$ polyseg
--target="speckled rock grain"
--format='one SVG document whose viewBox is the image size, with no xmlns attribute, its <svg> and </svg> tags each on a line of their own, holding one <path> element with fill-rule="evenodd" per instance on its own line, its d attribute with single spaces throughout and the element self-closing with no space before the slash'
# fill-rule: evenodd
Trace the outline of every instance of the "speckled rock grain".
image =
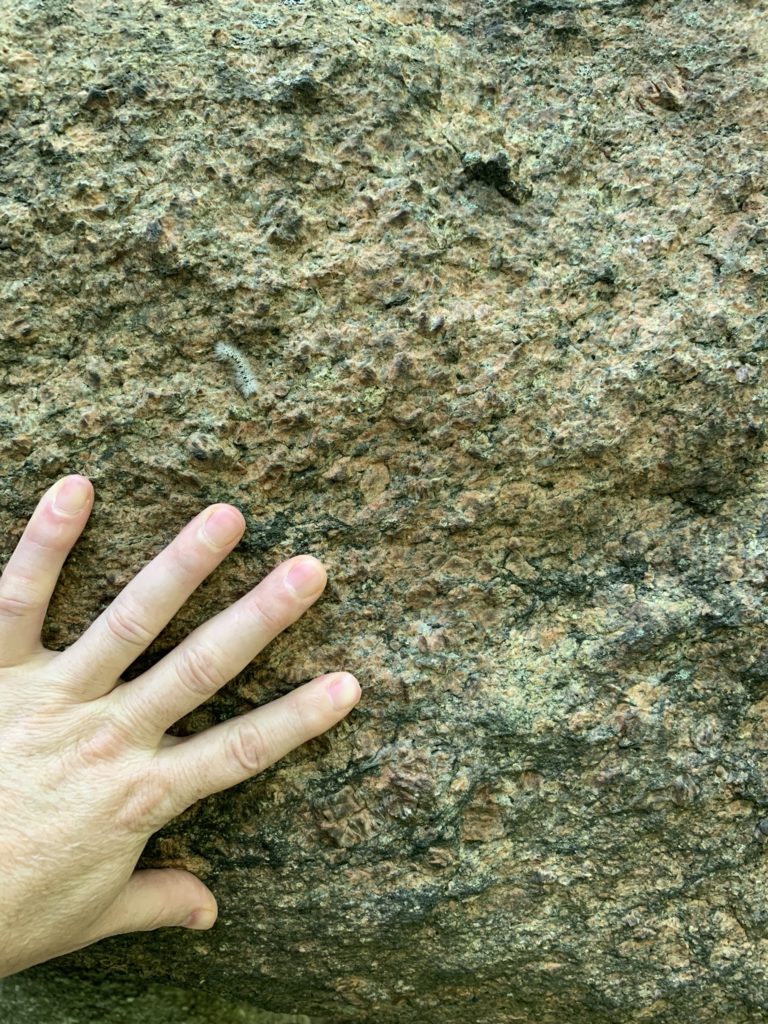
<svg viewBox="0 0 768 1024">
<path fill-rule="evenodd" d="M 180 729 L 195 730 L 269 699 L 322 670 L 345 666 L 360 675 L 365 696 L 348 720 L 247 784 L 194 807 L 151 841 L 144 862 L 190 867 L 216 891 L 222 914 L 212 933 L 165 932 L 115 939 L 22 975 L 3 988 L 22 1024 L 38 1021 L 41 994 L 66 990 L 66 1022 L 90 1021 L 90 982 L 103 974 L 126 987 L 169 983 L 266 1010 L 359 1024 L 762 1023 L 768 1012 L 768 738 L 766 427 L 765 353 L 768 348 L 767 6 L 746 0 L 459 3 L 121 3 L 0 0 L 0 444 L 4 543 L 13 544 L 43 487 L 70 470 L 87 473 L 97 489 L 93 517 L 62 575 L 44 638 L 49 647 L 68 645 L 132 576 L 207 502 L 233 501 L 246 515 L 248 535 L 126 676 L 138 674 L 287 555 L 308 550 L 325 560 L 332 583 L 320 604 Z M 247 399 L 213 349 L 220 340 L 241 349 L 260 387 Z"/>
</svg>

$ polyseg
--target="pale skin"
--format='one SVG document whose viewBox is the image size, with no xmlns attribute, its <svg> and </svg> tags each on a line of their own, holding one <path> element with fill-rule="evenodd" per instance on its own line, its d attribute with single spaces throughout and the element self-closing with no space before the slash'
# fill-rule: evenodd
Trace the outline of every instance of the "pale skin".
<svg viewBox="0 0 768 1024">
<path fill-rule="evenodd" d="M 306 554 L 286 560 L 236 602 L 198 627 L 148 671 L 126 683 L 121 676 L 242 537 L 246 524 L 238 508 L 221 502 L 204 509 L 139 573 L 71 646 L 60 652 L 43 648 L 40 632 L 63 564 L 87 522 L 95 498 L 91 482 L 76 473 L 59 479 L 40 500 L 0 578 L 0 890 L 0 978 L 116 934 L 174 926 L 205 930 L 214 924 L 218 910 L 212 892 L 190 872 L 174 869 L 135 869 L 148 837 L 199 799 L 246 780 L 343 719 L 361 698 L 360 685 L 349 672 L 329 672 L 239 717 L 183 739 L 166 731 L 242 671 L 272 639 L 298 619 L 323 592 L 327 575 L 320 561 Z"/>
</svg>

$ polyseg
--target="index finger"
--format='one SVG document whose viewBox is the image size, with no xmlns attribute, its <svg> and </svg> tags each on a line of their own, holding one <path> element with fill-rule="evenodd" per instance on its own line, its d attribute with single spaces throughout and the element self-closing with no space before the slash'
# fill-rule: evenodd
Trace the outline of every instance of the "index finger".
<svg viewBox="0 0 768 1024">
<path fill-rule="evenodd" d="M 167 822 L 199 799 L 233 786 L 258 774 L 300 745 L 328 730 L 348 714 L 361 698 L 361 687 L 356 677 L 348 672 L 335 672 L 320 676 L 280 697 L 245 714 L 218 724 L 200 733 L 163 745 L 155 757 L 155 769 L 165 784 L 160 787 L 167 794 L 163 818 Z"/>
</svg>

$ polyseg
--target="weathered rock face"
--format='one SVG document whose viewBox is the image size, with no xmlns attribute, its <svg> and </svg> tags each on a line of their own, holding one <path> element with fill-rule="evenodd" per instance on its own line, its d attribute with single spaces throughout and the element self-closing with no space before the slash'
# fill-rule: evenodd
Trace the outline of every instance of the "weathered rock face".
<svg viewBox="0 0 768 1024">
<path fill-rule="evenodd" d="M 22 975 L 3 987 L 19 1021 L 32 1022 L 41 992 L 66 992 L 67 1021 L 90 1021 L 88 976 L 182 985 L 252 1006 L 330 1021 L 417 1024 L 764 1021 L 768 1002 L 768 738 L 766 427 L 765 353 L 768 348 L 766 4 L 754 1 L 443 3 L 78 3 L 0 0 L 0 178 L 2 527 L 11 546 L 44 487 L 68 471 L 93 479 L 97 505 L 52 602 L 46 644 L 68 645 L 129 579 L 207 502 L 232 501 L 246 514 L 247 537 L 128 674 L 137 675 L 287 555 L 308 550 L 325 560 L 332 584 L 318 606 L 181 729 L 196 730 L 276 696 L 319 671 L 349 667 L 363 682 L 363 700 L 347 721 L 247 784 L 194 807 L 150 843 L 145 863 L 189 867 L 216 891 L 222 913 L 212 933 L 166 932 L 116 939 Z M 247 397 L 213 347 L 236 344 L 259 387 Z"/>
</svg>

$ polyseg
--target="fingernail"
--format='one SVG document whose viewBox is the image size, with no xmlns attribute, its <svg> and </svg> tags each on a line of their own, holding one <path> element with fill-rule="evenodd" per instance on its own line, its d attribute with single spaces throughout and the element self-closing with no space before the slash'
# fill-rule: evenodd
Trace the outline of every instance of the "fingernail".
<svg viewBox="0 0 768 1024">
<path fill-rule="evenodd" d="M 356 678 L 351 673 L 344 673 L 336 679 L 328 686 L 328 690 L 333 706 L 337 710 L 342 710 L 352 706 L 357 703 L 361 694 L 361 688 Z"/>
<path fill-rule="evenodd" d="M 285 578 L 285 584 L 296 596 L 303 599 L 312 596 L 320 590 L 324 582 L 324 573 L 321 565 L 315 558 L 306 558 L 295 563 Z"/>
<path fill-rule="evenodd" d="M 81 477 L 67 477 L 55 493 L 53 506 L 56 512 L 71 516 L 81 512 L 88 502 L 90 490 L 88 486 Z"/>
<path fill-rule="evenodd" d="M 233 542 L 242 533 L 242 520 L 230 507 L 219 507 L 211 514 L 202 527 L 203 536 L 215 547 L 222 548 Z"/>
<path fill-rule="evenodd" d="M 196 930 L 206 930 L 212 927 L 216 919 L 216 913 L 208 908 L 201 908 L 194 911 L 187 919 L 184 924 L 184 927 Z"/>
</svg>

